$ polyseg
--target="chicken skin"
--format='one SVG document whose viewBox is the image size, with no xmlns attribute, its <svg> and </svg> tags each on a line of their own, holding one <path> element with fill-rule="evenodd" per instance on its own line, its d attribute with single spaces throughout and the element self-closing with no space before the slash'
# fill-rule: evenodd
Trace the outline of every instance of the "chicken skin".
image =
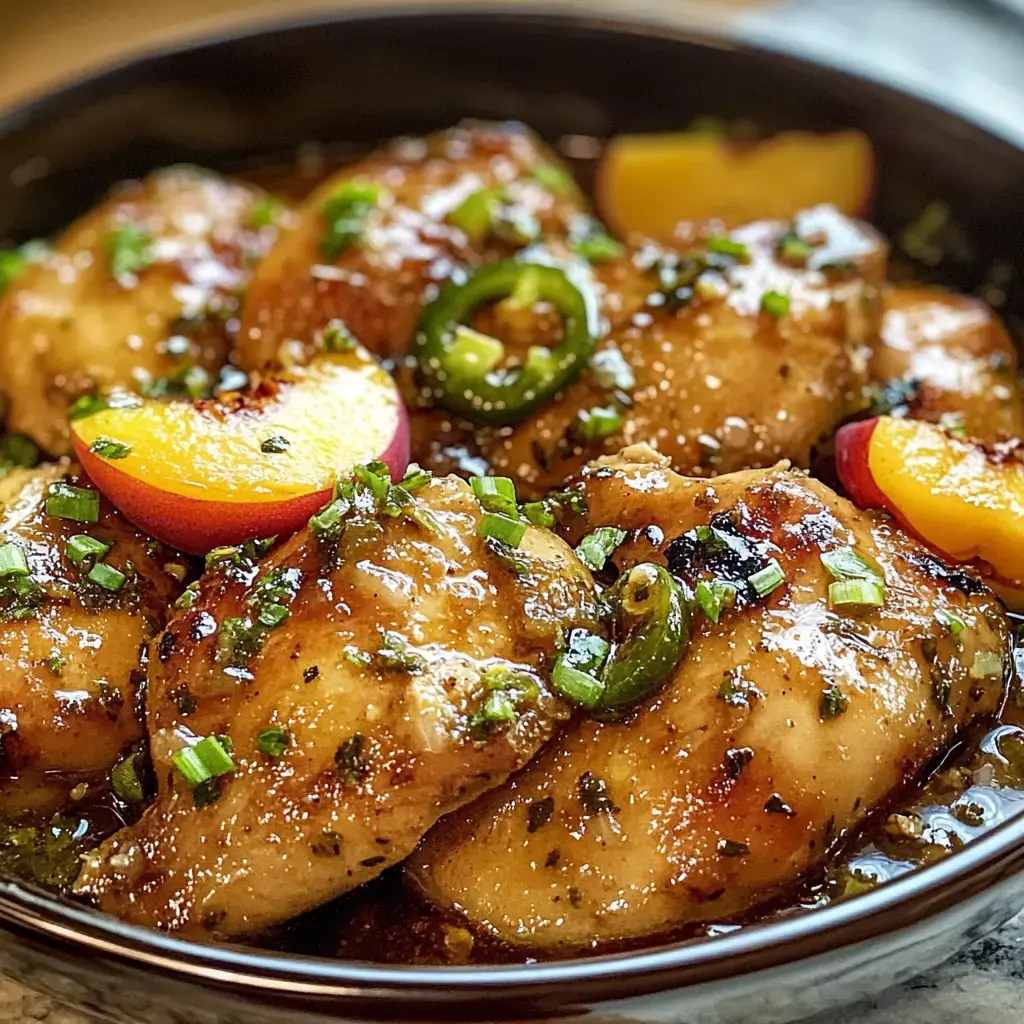
<svg viewBox="0 0 1024 1024">
<path fill-rule="evenodd" d="M 512 429 L 481 435 L 480 453 L 495 473 L 514 476 L 524 494 L 539 495 L 557 486 L 592 457 L 643 441 L 667 455 L 678 472 L 703 476 L 771 465 L 783 457 L 802 467 L 809 465 L 812 449 L 851 412 L 863 406 L 869 351 L 878 330 L 877 289 L 884 279 L 886 248 L 872 230 L 824 206 L 803 212 L 793 225 L 764 221 L 733 231 L 726 240 L 711 226 L 682 228 L 677 241 L 684 273 L 703 260 L 712 265 L 698 280 L 676 287 L 671 255 L 649 247 L 633 253 L 616 286 L 609 267 L 600 269 L 604 308 L 611 327 L 595 360 L 560 396 Z M 795 237 L 811 252 L 799 261 L 786 261 L 784 246 Z M 610 428 L 588 433 L 595 410 L 612 413 Z M 645 307 L 636 308 L 637 278 L 646 267 Z"/>
<path fill-rule="evenodd" d="M 145 644 L 164 624 L 167 606 L 175 599 L 185 567 L 133 528 L 93 491 L 86 492 L 99 502 L 96 522 L 81 522 L 47 513 L 47 504 L 71 487 L 87 488 L 73 465 L 57 464 L 34 470 L 16 470 L 0 481 L 0 544 L 5 555 L 0 587 L 0 812 L 13 813 L 44 804 L 83 778 L 104 776 L 126 746 L 142 738 L 142 722 L 136 698 L 146 672 Z M 97 560 L 115 575 L 89 576 Z M 86 547 L 90 553 L 78 561 Z"/>
<path fill-rule="evenodd" d="M 541 237 L 565 235 L 586 206 L 571 177 L 534 135 L 517 125 L 469 125 L 422 139 L 399 140 L 329 178 L 302 204 L 294 229 L 285 232 L 256 272 L 244 305 L 236 358 L 248 370 L 308 358 L 319 330 L 334 318 L 341 319 L 364 346 L 383 358 L 406 354 L 423 304 L 459 266 L 474 266 L 512 253 Z"/>
<path fill-rule="evenodd" d="M 588 510 L 580 533 L 611 525 L 629 532 L 613 558 L 620 569 L 658 558 L 688 586 L 731 580 L 736 598 L 720 607 L 718 621 L 696 611 L 688 652 L 663 691 L 620 720 L 582 719 L 567 729 L 522 772 L 434 828 L 408 864 L 407 877 L 433 904 L 461 913 L 483 932 L 533 952 L 569 952 L 662 935 L 686 923 L 728 919 L 782 892 L 823 859 L 830 847 L 926 766 L 970 719 L 1000 707 L 1009 656 L 1007 622 L 1000 603 L 973 576 L 947 566 L 879 515 L 860 512 L 822 484 L 783 467 L 732 474 L 707 482 L 677 476 L 651 450 L 639 447 L 591 469 L 580 490 Z M 842 575 L 884 580 L 882 605 L 841 605 L 828 586 Z M 767 583 L 761 570 L 775 564 L 781 577 Z"/>
<path fill-rule="evenodd" d="M 928 286 L 901 285 L 888 288 L 883 294 L 883 316 L 879 344 L 872 359 L 871 375 L 882 384 L 903 381 L 908 387 L 907 402 L 911 416 L 962 429 L 968 436 L 987 443 L 1024 434 L 1024 401 L 1021 394 L 1017 350 L 1004 326 L 984 302 Z"/>
<path fill-rule="evenodd" d="M 30 264 L 0 298 L 0 388 L 9 403 L 7 429 L 24 433 L 54 456 L 70 451 L 66 414 L 70 402 L 83 395 L 120 386 L 130 390 L 192 386 L 202 371 L 216 371 L 226 359 L 239 295 L 248 281 L 252 262 L 267 249 L 277 230 L 264 220 L 267 198 L 261 190 L 194 167 L 172 167 L 118 188 L 110 197 L 66 230 L 40 262 Z"/>
<path fill-rule="evenodd" d="M 546 530 L 530 527 L 515 552 L 481 535 L 482 507 L 464 481 L 449 478 L 424 482 L 410 501 L 383 513 L 366 492 L 357 492 L 348 511 L 328 530 L 324 514 L 258 565 L 247 562 L 208 572 L 192 606 L 173 621 L 155 646 L 145 712 L 159 794 L 137 824 L 117 834 L 88 858 L 76 889 L 119 917 L 191 937 L 244 935 L 299 914 L 367 881 L 406 856 L 437 818 L 469 801 L 527 762 L 567 716 L 567 707 L 549 691 L 546 680 L 561 631 L 579 624 L 594 628 L 597 612 L 591 576 L 564 542 Z M 234 769 L 193 789 L 176 764 L 199 741 L 226 745 Z"/>
</svg>

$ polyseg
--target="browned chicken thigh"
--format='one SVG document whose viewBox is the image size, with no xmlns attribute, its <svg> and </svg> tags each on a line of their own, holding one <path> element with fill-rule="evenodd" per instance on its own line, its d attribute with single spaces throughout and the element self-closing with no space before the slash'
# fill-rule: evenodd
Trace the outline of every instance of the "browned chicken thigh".
<svg viewBox="0 0 1024 1024">
<path fill-rule="evenodd" d="M 880 339 L 872 361 L 871 374 L 879 383 L 906 382 L 909 411 L 915 417 L 937 422 L 987 443 L 1024 434 L 1024 402 L 1021 395 L 1017 349 L 995 313 L 981 301 L 936 288 L 916 285 L 898 285 L 883 291 L 883 316 Z"/>
<path fill-rule="evenodd" d="M 480 535 L 482 508 L 467 483 L 451 478 L 426 482 L 398 509 L 391 489 L 383 512 L 360 490 L 346 511 L 327 512 L 259 564 L 231 562 L 207 574 L 192 606 L 173 621 L 156 645 L 147 698 L 147 723 L 159 792 L 139 822 L 110 839 L 87 860 L 76 889 L 121 918 L 190 936 L 238 936 L 287 919 L 361 884 L 405 857 L 437 818 L 500 782 L 535 753 L 569 712 L 547 687 L 549 662 L 562 629 L 595 623 L 597 613 L 591 577 L 566 544 L 550 532 L 530 527 L 514 551 Z M 219 776 L 197 781 L 187 761 L 204 752 L 222 766 Z"/>
<path fill-rule="evenodd" d="M 392 357 L 407 353 L 422 305 L 459 266 L 473 266 L 510 254 L 541 237 L 565 235 L 586 205 L 570 175 L 532 133 L 516 125 L 469 125 L 422 138 L 399 140 L 330 177 L 302 204 L 294 229 L 286 232 L 258 268 L 245 302 L 237 349 L 239 363 L 249 369 L 307 357 L 318 331 L 334 318 L 341 319 L 362 344 L 379 356 Z"/>
<path fill-rule="evenodd" d="M 70 402 L 82 395 L 111 388 L 177 390 L 184 394 L 199 384 L 204 371 L 216 371 L 226 358 L 239 295 L 248 281 L 252 262 L 266 251 L 277 230 L 267 219 L 268 199 L 262 191 L 197 168 L 183 166 L 157 171 L 141 182 L 126 184 L 69 228 L 41 260 L 28 266 L 0 298 L 0 391 L 8 400 L 7 429 L 24 433 L 53 455 L 70 451 L 66 412 Z"/>
<path fill-rule="evenodd" d="M 733 585 L 735 600 L 695 615 L 689 650 L 663 691 L 620 720 L 579 720 L 518 775 L 436 826 L 407 865 L 408 878 L 428 899 L 511 945 L 554 954 L 660 935 L 687 923 L 726 919 L 780 893 L 822 860 L 829 848 L 939 754 L 963 724 L 1000 706 L 1008 663 L 1008 627 L 1000 602 L 969 574 L 948 567 L 881 516 L 859 511 L 816 481 L 783 468 L 734 474 L 704 482 L 675 475 L 651 450 L 640 447 L 590 470 L 580 493 L 588 508 L 580 533 L 606 526 L 629 531 L 614 557 L 621 570 L 654 557 L 691 587 Z M 861 582 L 882 604 L 842 604 L 838 578 Z"/>
<path fill-rule="evenodd" d="M 829 435 L 843 418 L 863 404 L 869 353 L 878 329 L 877 289 L 884 279 L 886 248 L 877 233 L 825 206 L 802 213 L 793 225 L 761 221 L 723 236 L 712 226 L 680 228 L 678 256 L 651 247 L 633 252 L 617 284 L 609 267 L 599 270 L 604 310 L 612 326 L 595 361 L 553 401 L 513 428 L 484 434 L 479 442 L 481 454 L 496 473 L 513 476 L 524 493 L 537 495 L 557 486 L 590 458 L 638 442 L 651 443 L 682 473 L 707 475 L 772 464 L 783 457 L 806 467 L 815 444 Z"/>
<path fill-rule="evenodd" d="M 135 698 L 145 675 L 145 643 L 161 628 L 186 568 L 130 526 L 84 482 L 73 466 L 61 464 L 34 470 L 17 470 L 0 481 L 0 809 L 5 813 L 48 804 L 84 777 L 100 782 L 125 747 L 142 737 L 141 715 Z M 91 505 L 96 521 L 78 521 L 56 515 L 77 499 L 76 513 Z"/>
</svg>

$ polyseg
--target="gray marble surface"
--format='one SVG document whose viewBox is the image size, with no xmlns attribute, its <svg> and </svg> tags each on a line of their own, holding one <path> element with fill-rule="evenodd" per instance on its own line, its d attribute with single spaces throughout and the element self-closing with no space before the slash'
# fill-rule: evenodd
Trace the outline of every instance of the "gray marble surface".
<svg viewBox="0 0 1024 1024">
<path fill-rule="evenodd" d="M 965 0 L 794 0 L 779 7 L 724 16 L 721 9 L 701 8 L 683 0 L 592 0 L 590 6 L 604 13 L 620 15 L 625 12 L 650 19 L 676 22 L 685 18 L 713 31 L 725 28 L 742 37 L 778 48 L 816 52 L 824 59 L 854 71 L 873 74 L 984 122 L 990 129 L 1024 146 L 1024 25 L 1007 12 L 1011 5 Z M 1023 913 L 1000 932 L 980 942 L 949 963 L 879 997 L 807 1024 L 992 1024 L 1024 1018 L 1024 917 Z M 95 1019 L 59 1006 L 12 983 L 0 981 L 0 1020 L 12 1024 L 95 1024 Z"/>
</svg>

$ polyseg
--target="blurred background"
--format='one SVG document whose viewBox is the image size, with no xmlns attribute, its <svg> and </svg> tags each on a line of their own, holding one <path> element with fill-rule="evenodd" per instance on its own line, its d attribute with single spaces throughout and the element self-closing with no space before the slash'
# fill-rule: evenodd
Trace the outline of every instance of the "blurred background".
<svg viewBox="0 0 1024 1024">
<path fill-rule="evenodd" d="M 1024 0 L 506 0 L 489 6 L 570 9 L 605 17 L 640 16 L 649 20 L 689 24 L 698 29 L 810 53 L 851 70 L 868 72 L 956 109 L 967 109 L 994 130 L 1024 143 L 1024 59 Z M 170 0 L 0 0 L 0 105 L 5 105 L 82 71 L 117 60 L 137 50 L 168 45 L 181 38 L 213 34 L 245 24 L 313 16 L 345 7 L 424 6 L 481 5 L 481 0 Z"/>
</svg>

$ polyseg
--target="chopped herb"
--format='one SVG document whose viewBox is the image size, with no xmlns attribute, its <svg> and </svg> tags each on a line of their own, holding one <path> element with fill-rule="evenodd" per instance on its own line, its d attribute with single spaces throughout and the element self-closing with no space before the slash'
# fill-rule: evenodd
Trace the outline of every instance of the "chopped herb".
<svg viewBox="0 0 1024 1024">
<path fill-rule="evenodd" d="M 789 297 L 781 292 L 771 290 L 763 293 L 761 300 L 761 310 L 778 319 L 784 318 L 789 314 L 790 308 L 790 301 Z"/>
<path fill-rule="evenodd" d="M 406 638 L 399 633 L 392 631 L 385 631 L 382 636 L 382 647 L 376 652 L 377 659 L 385 668 L 413 673 L 422 671 L 427 665 L 427 659 L 412 647 Z"/>
<path fill-rule="evenodd" d="M 492 232 L 499 217 L 501 203 L 505 194 L 501 189 L 481 189 L 467 196 L 448 216 L 449 221 L 466 235 L 471 242 L 478 243 L 486 239 Z"/>
<path fill-rule="evenodd" d="M 260 752 L 269 757 L 280 757 L 289 746 L 291 741 L 288 731 L 279 726 L 273 726 L 260 732 L 257 738 L 257 747 Z"/>
<path fill-rule="evenodd" d="M 132 450 L 130 446 L 119 441 L 104 437 L 99 437 L 90 444 L 89 451 L 103 458 L 114 460 L 119 460 L 128 456 Z"/>
<path fill-rule="evenodd" d="M 196 365 L 187 365 L 182 367 L 169 376 L 144 380 L 139 387 L 144 396 L 152 398 L 189 398 L 195 400 L 210 397 L 213 389 L 210 375 L 203 367 Z"/>
<path fill-rule="evenodd" d="M 330 195 L 320 209 L 327 225 L 319 241 L 320 252 L 328 259 L 336 259 L 362 238 L 369 215 L 385 194 L 381 186 L 371 182 L 350 181 L 343 184 Z"/>
<path fill-rule="evenodd" d="M 258 231 L 268 227 L 275 226 L 283 211 L 283 203 L 271 196 L 267 196 L 255 204 L 250 211 L 249 226 L 254 230 Z"/>
<path fill-rule="evenodd" d="M 364 756 L 365 743 L 362 734 L 356 733 L 337 747 L 335 755 L 335 762 L 341 777 L 346 783 L 357 785 L 363 781 L 368 773 L 369 767 Z"/>
<path fill-rule="evenodd" d="M 496 727 L 514 722 L 516 718 L 516 707 L 510 695 L 503 690 L 497 689 L 488 694 L 479 710 L 470 717 L 468 725 L 471 733 L 476 739 L 481 740 L 490 735 Z"/>
<path fill-rule="evenodd" d="M 706 246 L 709 252 L 730 257 L 739 260 L 746 260 L 749 256 L 749 251 L 746 245 L 723 236 L 714 236 L 707 239 Z"/>
<path fill-rule="evenodd" d="M 617 433 L 623 424 L 623 413 L 619 408 L 612 406 L 604 406 L 579 411 L 567 430 L 569 436 L 579 442 L 586 444 L 605 439 Z"/>
<path fill-rule="evenodd" d="M 199 589 L 199 583 L 197 581 L 188 585 L 174 603 L 174 607 L 179 610 L 185 610 L 192 607 L 196 602 L 200 596 Z"/>
<path fill-rule="evenodd" d="M 952 636 L 957 637 L 965 630 L 966 624 L 963 619 L 951 611 L 941 608 L 935 611 L 935 617 L 938 622 L 945 627 Z"/>
<path fill-rule="evenodd" d="M 597 264 L 614 260 L 621 258 L 625 251 L 625 247 L 615 239 L 603 232 L 598 232 L 574 242 L 571 246 L 573 252 L 590 263 Z"/>
<path fill-rule="evenodd" d="M 783 261 L 792 264 L 801 266 L 805 265 L 812 255 L 814 250 L 812 246 L 803 240 L 794 232 L 790 231 L 783 235 L 777 246 L 777 252 Z"/>
<path fill-rule="evenodd" d="M 57 518 L 67 519 L 79 522 L 94 523 L 99 520 L 100 496 L 95 491 L 70 485 L 61 481 L 51 485 L 45 505 L 46 513 Z"/>
<path fill-rule="evenodd" d="M 723 839 L 718 842 L 717 851 L 720 856 L 730 858 L 745 856 L 749 854 L 749 845 L 746 843 L 727 839 Z"/>
<path fill-rule="evenodd" d="M 22 434 L 9 434 L 0 438 L 0 480 L 12 468 L 31 468 L 37 466 L 41 458 L 40 450 L 31 439 Z"/>
<path fill-rule="evenodd" d="M 323 349 L 328 352 L 337 353 L 352 351 L 357 347 L 357 342 L 345 323 L 339 319 L 332 319 L 325 328 L 321 337 L 321 344 Z"/>
<path fill-rule="evenodd" d="M 608 559 L 626 539 L 628 535 L 626 531 L 615 527 L 600 527 L 585 537 L 576 548 L 576 553 L 582 562 L 594 572 L 602 570 Z"/>
<path fill-rule="evenodd" d="M 534 180 L 544 188 L 554 192 L 561 192 L 571 189 L 574 184 L 573 177 L 567 169 L 556 164 L 550 163 L 542 163 L 533 167 L 531 174 Z"/>
<path fill-rule="evenodd" d="M 763 569 L 759 570 L 748 577 L 748 581 L 758 597 L 763 598 L 785 583 L 785 575 L 780 565 L 776 559 L 772 559 Z"/>
<path fill-rule="evenodd" d="M 77 566 L 83 566 L 89 558 L 100 562 L 110 549 L 112 545 L 104 542 L 85 534 L 79 534 L 69 538 L 65 551 L 68 558 Z"/>
<path fill-rule="evenodd" d="M 110 592 L 119 592 L 126 582 L 126 575 L 117 569 L 102 562 L 97 562 L 88 573 L 87 579 Z"/>
<path fill-rule="evenodd" d="M 707 618 L 714 623 L 718 623 L 723 610 L 733 605 L 737 595 L 737 588 L 732 584 L 718 579 L 710 581 L 700 580 L 695 589 L 695 599 Z"/>
<path fill-rule="evenodd" d="M 97 395 L 82 395 L 69 405 L 67 412 L 67 418 L 72 421 L 88 417 L 109 408 L 109 400 Z"/>
<path fill-rule="evenodd" d="M 820 557 L 821 562 L 832 576 L 839 581 L 855 579 L 871 580 L 880 583 L 884 583 L 884 577 L 881 570 L 874 564 L 851 547 L 841 547 L 822 553 Z"/>
<path fill-rule="evenodd" d="M 117 280 L 129 275 L 134 275 L 153 263 L 152 238 L 140 225 L 130 222 L 120 226 L 106 236 L 105 247 L 110 256 L 110 273 Z"/>
<path fill-rule="evenodd" d="M 243 668 L 260 651 L 265 632 L 247 616 L 237 616 L 224 619 L 220 625 L 218 641 L 218 660 L 230 668 Z"/>
<path fill-rule="evenodd" d="M 552 529 L 556 524 L 556 519 L 545 500 L 524 503 L 521 510 L 522 514 L 531 524 L 544 529 Z"/>
<path fill-rule="evenodd" d="M 527 810 L 527 832 L 532 834 L 544 826 L 552 817 L 554 809 L 554 798 L 549 796 L 538 800 L 531 801 Z"/>
<path fill-rule="evenodd" d="M 618 810 L 609 796 L 606 782 L 588 770 L 577 780 L 577 794 L 586 814 L 614 813 Z"/>
<path fill-rule="evenodd" d="M 290 612 L 289 608 L 283 605 L 274 603 L 268 603 L 261 606 L 258 613 L 257 620 L 259 624 L 269 629 L 274 628 L 282 623 L 290 616 Z"/>
<path fill-rule="evenodd" d="M 475 495 L 485 510 L 514 518 L 518 515 L 517 497 L 515 483 L 508 477 L 485 477 L 473 476 L 468 480 Z"/>
<path fill-rule="evenodd" d="M 12 576 L 0 582 L 0 619 L 8 621 L 21 621 L 34 617 L 39 609 L 46 601 L 47 593 L 41 585 L 29 576 Z"/>
<path fill-rule="evenodd" d="M 496 513 L 486 512 L 481 519 L 477 532 L 480 537 L 494 540 L 511 548 L 518 548 L 527 530 L 527 524 L 517 519 L 513 519 L 508 516 Z"/>
<path fill-rule="evenodd" d="M 845 607 L 880 607 L 884 604 L 886 595 L 885 586 L 873 579 L 847 579 L 833 581 L 828 587 L 828 599 L 830 607 L 834 608 Z"/>
<path fill-rule="evenodd" d="M 279 435 L 275 435 L 263 441 L 260 446 L 261 452 L 265 454 L 274 454 L 286 452 L 290 445 L 290 441 L 286 438 Z"/>
<path fill-rule="evenodd" d="M 143 802 L 145 796 L 141 780 L 136 765 L 140 757 L 140 753 L 134 752 L 121 759 L 111 770 L 110 777 L 112 787 L 116 795 L 124 802 L 134 804 Z"/>
<path fill-rule="evenodd" d="M 191 746 L 180 749 L 173 756 L 173 761 L 176 767 L 193 789 L 206 781 L 233 772 L 236 766 L 229 752 L 225 747 L 224 738 L 216 736 L 206 736 Z"/>
<path fill-rule="evenodd" d="M 30 575 L 30 570 L 24 547 L 14 542 L 8 542 L 0 546 L 0 580 L 16 577 L 24 577 Z"/>
<path fill-rule="evenodd" d="M 837 686 L 831 685 L 822 692 L 819 701 L 819 716 L 823 719 L 829 719 L 837 717 L 846 711 L 849 703 L 848 699 Z"/>
</svg>

